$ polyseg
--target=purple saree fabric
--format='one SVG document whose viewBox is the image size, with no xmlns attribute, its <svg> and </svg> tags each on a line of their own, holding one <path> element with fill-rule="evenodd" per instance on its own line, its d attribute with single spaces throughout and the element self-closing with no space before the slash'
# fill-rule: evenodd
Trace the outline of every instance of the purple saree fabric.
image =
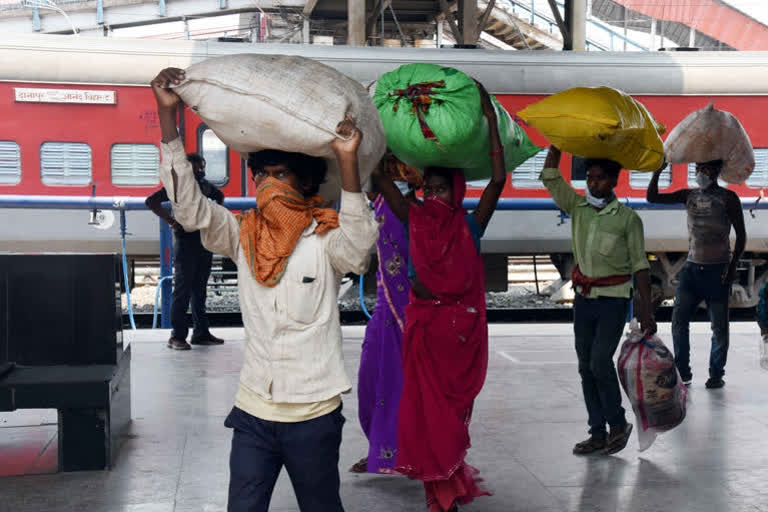
<svg viewBox="0 0 768 512">
<path fill-rule="evenodd" d="M 362 351 L 358 382 L 359 420 L 369 442 L 368 471 L 372 473 L 391 472 L 395 462 L 397 446 L 397 420 L 402 381 L 401 343 L 405 321 L 404 310 L 409 301 L 408 260 L 408 248 L 406 228 L 390 210 L 380 195 L 374 203 L 376 216 L 381 225 L 380 234 L 377 244 L 379 267 L 377 274 L 377 302 L 372 317 L 367 326 Z"/>
</svg>

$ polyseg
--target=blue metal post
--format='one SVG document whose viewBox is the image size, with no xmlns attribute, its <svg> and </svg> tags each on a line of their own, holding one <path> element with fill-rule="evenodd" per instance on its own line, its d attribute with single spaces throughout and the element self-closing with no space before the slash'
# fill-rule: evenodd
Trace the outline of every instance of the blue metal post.
<svg viewBox="0 0 768 512">
<path fill-rule="evenodd" d="M 39 9 L 38 7 L 34 7 L 33 12 L 33 30 L 36 31 L 41 31 L 41 22 L 40 18 Z"/>
<path fill-rule="evenodd" d="M 163 219 L 159 219 L 160 227 L 160 251 L 161 273 L 161 282 L 157 285 L 162 287 L 161 308 L 161 327 L 165 329 L 171 328 L 170 309 L 171 311 L 172 279 L 163 279 L 172 276 L 173 270 L 173 235 L 170 227 Z"/>
<path fill-rule="evenodd" d="M 101 25 L 102 24 L 104 23 L 103 14 L 103 0 L 97 0 L 97 24 Z"/>
<path fill-rule="evenodd" d="M 530 12 L 531 16 L 530 17 L 530 21 L 531 25 L 533 25 L 535 20 L 535 0 L 531 0 L 530 3 Z"/>
<path fill-rule="evenodd" d="M 125 210 L 120 210 L 120 228 L 121 236 L 122 258 L 123 277 L 127 301 L 128 314 L 130 322 L 131 329 L 135 330 L 136 328 L 133 311 L 128 270 L 128 263 L 126 245 L 127 226 Z"/>
<path fill-rule="evenodd" d="M 159 16 L 165 17 L 167 15 L 166 4 L 165 0 L 159 0 L 158 2 L 158 6 Z"/>
</svg>

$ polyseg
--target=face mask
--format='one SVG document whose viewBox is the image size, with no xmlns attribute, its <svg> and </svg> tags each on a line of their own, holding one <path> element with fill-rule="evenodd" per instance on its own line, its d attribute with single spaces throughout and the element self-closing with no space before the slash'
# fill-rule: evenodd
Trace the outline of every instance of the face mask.
<svg viewBox="0 0 768 512">
<path fill-rule="evenodd" d="M 409 191 L 409 186 L 407 182 L 399 181 L 395 181 L 394 183 L 400 191 L 402 195 L 407 195 Z"/>
<path fill-rule="evenodd" d="M 295 190 L 288 185 L 275 178 L 267 177 L 260 185 L 256 192 L 256 199 L 258 207 L 263 210 L 262 205 L 266 205 L 268 199 L 271 195 L 270 188 L 277 187 L 282 193 L 281 195 L 299 194 Z"/>
<path fill-rule="evenodd" d="M 696 181 L 700 189 L 704 189 L 708 188 L 713 184 L 713 180 L 708 175 L 698 172 L 700 173 L 696 173 Z"/>
<path fill-rule="evenodd" d="M 612 192 L 609 197 L 605 198 L 598 198 L 591 194 L 589 188 L 585 188 L 586 195 L 586 199 L 589 204 L 596 208 L 601 209 L 603 208 L 614 199 L 615 196 Z"/>
</svg>

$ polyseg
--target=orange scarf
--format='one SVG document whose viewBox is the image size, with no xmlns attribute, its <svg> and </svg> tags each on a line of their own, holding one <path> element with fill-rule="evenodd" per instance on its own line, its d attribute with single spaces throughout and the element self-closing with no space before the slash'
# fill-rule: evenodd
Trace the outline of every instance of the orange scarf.
<svg viewBox="0 0 768 512">
<path fill-rule="evenodd" d="M 288 259 L 305 229 L 311 225 L 313 219 L 318 221 L 314 233 L 322 234 L 339 226 L 338 214 L 334 209 L 317 207 L 323 202 L 319 195 L 306 199 L 296 190 L 274 178 L 267 178 L 262 184 L 257 192 L 257 209 L 248 211 L 240 216 L 240 240 L 253 276 L 261 284 L 268 287 L 276 286 L 284 273 Z"/>
</svg>

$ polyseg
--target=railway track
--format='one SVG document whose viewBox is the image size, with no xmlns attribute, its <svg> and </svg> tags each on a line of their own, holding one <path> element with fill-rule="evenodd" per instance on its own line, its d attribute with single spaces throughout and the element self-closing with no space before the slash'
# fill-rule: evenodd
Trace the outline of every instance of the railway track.
<svg viewBox="0 0 768 512">
<path fill-rule="evenodd" d="M 490 304 L 487 314 L 489 323 L 570 323 L 573 319 L 571 307 L 552 307 L 543 300 L 540 307 L 523 306 L 501 307 Z M 528 286 L 531 290 L 538 280 L 538 287 L 542 290 L 553 281 L 559 279 L 559 274 L 547 256 L 519 256 L 509 258 L 508 273 L 510 287 Z M 243 325 L 239 311 L 234 311 L 238 306 L 232 306 L 233 311 L 222 310 L 220 304 L 217 310 L 212 307 L 208 314 L 211 325 L 215 327 L 238 327 Z M 157 280 L 159 270 L 156 259 L 138 262 L 133 269 L 137 284 L 153 285 Z M 368 319 L 361 310 L 350 309 L 348 304 L 341 312 L 341 322 L 345 325 L 364 325 Z M 209 283 L 209 293 L 218 294 L 232 292 L 226 288 L 234 288 L 235 281 L 230 278 L 225 282 L 218 276 Z M 754 308 L 731 309 L 731 319 L 735 321 L 754 321 Z M 152 313 L 144 311 L 133 314 L 138 328 L 150 328 L 152 324 Z M 662 307 L 657 312 L 656 317 L 658 321 L 667 322 L 671 321 L 672 307 Z M 695 321 L 708 321 L 706 311 L 699 309 Z M 220 274 L 224 270 L 218 260 L 214 265 L 214 274 Z M 128 325 L 127 315 L 124 315 L 124 326 Z M 209 294 L 209 302 L 214 296 Z M 236 301 L 236 295 L 232 300 Z"/>
</svg>

